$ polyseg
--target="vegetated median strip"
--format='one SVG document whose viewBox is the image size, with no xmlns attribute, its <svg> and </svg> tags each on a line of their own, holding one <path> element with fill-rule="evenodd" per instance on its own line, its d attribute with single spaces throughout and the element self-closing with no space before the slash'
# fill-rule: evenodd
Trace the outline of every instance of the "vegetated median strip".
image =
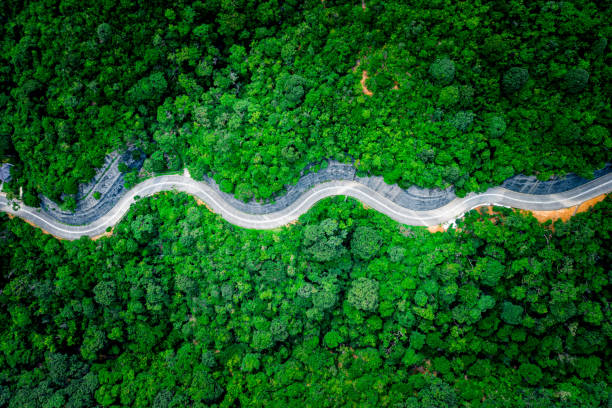
<svg viewBox="0 0 612 408">
<path fill-rule="evenodd" d="M 456 199 L 438 209 L 419 211 L 403 208 L 370 188 L 355 181 L 334 181 L 318 184 L 300 197 L 286 209 L 267 214 L 255 215 L 245 213 L 237 209 L 223 199 L 208 184 L 180 175 L 159 176 L 147 180 L 129 190 L 112 209 L 91 223 L 81 226 L 64 224 L 51 218 L 36 214 L 32 208 L 21 206 L 19 210 L 13 210 L 4 196 L 0 197 L 3 205 L 2 210 L 33 222 L 38 226 L 52 234 L 63 238 L 74 239 L 83 236 L 96 236 L 102 234 L 107 227 L 114 226 L 127 212 L 137 196 L 149 196 L 164 191 L 175 190 L 185 192 L 199 199 L 229 222 L 242 227 L 254 229 L 272 229 L 291 223 L 322 199 L 333 196 L 350 196 L 403 224 L 421 226 L 430 226 L 454 220 L 474 208 L 484 205 L 496 205 L 509 206 L 526 210 L 543 210 L 538 206 L 553 207 L 549 209 L 558 209 L 576 206 L 582 201 L 574 201 L 584 196 L 584 201 L 612 191 L 612 173 L 604 176 L 568 191 L 549 195 L 532 195 L 514 192 L 500 187 L 495 187 L 484 193 Z"/>
</svg>

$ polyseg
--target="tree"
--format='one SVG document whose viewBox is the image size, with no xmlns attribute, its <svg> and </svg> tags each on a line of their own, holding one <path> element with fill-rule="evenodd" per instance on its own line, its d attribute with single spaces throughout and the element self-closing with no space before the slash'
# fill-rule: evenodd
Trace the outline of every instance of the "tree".
<svg viewBox="0 0 612 408">
<path fill-rule="evenodd" d="M 258 370 L 260 366 L 260 354 L 248 353 L 244 356 L 241 366 L 241 371 L 248 372 L 252 372 Z"/>
<path fill-rule="evenodd" d="M 104 281 L 98 283 L 94 288 L 95 298 L 96 302 L 104 306 L 110 306 L 115 299 L 116 294 L 115 293 L 115 283 L 111 281 Z"/>
<path fill-rule="evenodd" d="M 536 365 L 527 363 L 524 363 L 520 365 L 518 372 L 521 376 L 527 383 L 531 385 L 535 385 L 539 383 L 543 376 L 540 368 Z"/>
<path fill-rule="evenodd" d="M 521 324 L 523 309 L 521 306 L 515 305 L 507 301 L 503 303 L 501 316 L 502 320 L 511 325 L 518 325 L 520 322 Z"/>
<path fill-rule="evenodd" d="M 379 251 L 381 243 L 381 238 L 379 233 L 371 227 L 365 226 L 358 226 L 354 232 L 351 241 L 351 249 L 354 255 L 359 259 L 368 260 Z"/>
<path fill-rule="evenodd" d="M 329 219 L 325 219 L 318 224 L 312 225 L 307 225 L 304 230 L 304 238 L 303 242 L 306 247 L 306 252 L 312 256 L 317 262 L 327 262 L 338 258 L 343 255 L 346 251 L 342 244 L 347 234 L 347 232 L 338 228 L 338 224 L 335 220 Z"/>
<path fill-rule="evenodd" d="M 528 80 L 529 78 L 528 70 L 524 68 L 516 67 L 511 67 L 504 75 L 502 81 L 502 88 L 506 93 L 511 94 L 519 91 Z"/>
<path fill-rule="evenodd" d="M 94 326 L 88 328 L 84 336 L 83 343 L 81 347 L 81 354 L 85 360 L 93 360 L 97 359 L 97 355 L 103 348 L 105 344 L 105 334 L 98 328 Z"/>
<path fill-rule="evenodd" d="M 571 94 L 575 94 L 580 93 L 586 88 L 588 81 L 589 77 L 589 73 L 585 70 L 581 68 L 577 68 L 571 70 L 566 73 L 564 80 L 564 89 Z"/>
<path fill-rule="evenodd" d="M 447 86 L 441 90 L 438 101 L 439 105 L 445 108 L 451 108 L 456 105 L 459 101 L 459 89 L 455 86 Z"/>
<path fill-rule="evenodd" d="M 506 123 L 503 117 L 499 116 L 492 116 L 487 120 L 488 132 L 490 137 L 495 138 L 501 137 L 506 131 Z"/>
<path fill-rule="evenodd" d="M 475 116 L 471 111 L 458 111 L 450 121 L 453 126 L 462 132 L 466 132 L 470 130 Z"/>
<path fill-rule="evenodd" d="M 329 348 L 336 348 L 343 340 L 339 333 L 336 331 L 331 331 L 325 334 L 324 339 L 325 345 Z"/>
<path fill-rule="evenodd" d="M 453 81 L 455 74 L 455 65 L 453 61 L 448 58 L 435 59 L 437 60 L 431 64 L 429 71 L 430 74 L 436 83 L 441 86 L 449 85 Z"/>
<path fill-rule="evenodd" d="M 96 30 L 98 38 L 99 43 L 103 44 L 105 43 L 111 38 L 112 30 L 111 26 L 107 23 L 101 23 L 97 28 Z"/>
<path fill-rule="evenodd" d="M 272 347 L 274 343 L 272 332 L 259 330 L 253 334 L 251 345 L 255 351 L 262 351 L 268 349 Z"/>
<path fill-rule="evenodd" d="M 347 300 L 349 304 L 358 309 L 372 312 L 376 310 L 378 306 L 379 296 L 379 283 L 375 280 L 364 278 L 359 278 L 353 281 L 350 290 L 349 289 Z"/>
</svg>

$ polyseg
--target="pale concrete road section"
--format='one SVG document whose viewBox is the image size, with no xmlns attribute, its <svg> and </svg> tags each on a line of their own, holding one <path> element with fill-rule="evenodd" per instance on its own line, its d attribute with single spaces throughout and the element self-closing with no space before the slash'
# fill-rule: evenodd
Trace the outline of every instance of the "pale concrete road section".
<svg viewBox="0 0 612 408">
<path fill-rule="evenodd" d="M 19 217 L 30 222 L 57 237 L 72 240 L 85 236 L 94 237 L 103 234 L 107 228 L 117 224 L 135 201 L 136 196 L 143 197 L 150 196 L 163 191 L 172 191 L 185 192 L 203 201 L 216 213 L 232 224 L 249 229 L 272 229 L 286 225 L 294 221 L 322 199 L 333 196 L 349 196 L 403 224 L 417 226 L 429 226 L 447 223 L 457 219 L 473 208 L 484 205 L 497 205 L 527 210 L 556 210 L 574 206 L 598 196 L 612 192 L 612 172 L 572 189 L 561 193 L 545 195 L 536 195 L 514 192 L 501 187 L 494 187 L 481 194 L 472 193 L 463 198 L 458 198 L 437 209 L 420 211 L 412 210 L 400 206 L 358 181 L 337 180 L 319 184 L 304 193 L 288 207 L 278 211 L 266 214 L 249 214 L 236 209 L 208 184 L 183 175 L 167 175 L 151 178 L 140 183 L 124 194 L 114 207 L 94 221 L 85 225 L 72 225 L 61 223 L 39 209 L 26 206 L 19 202 L 9 202 L 4 194 L 0 194 L 0 210 Z"/>
</svg>

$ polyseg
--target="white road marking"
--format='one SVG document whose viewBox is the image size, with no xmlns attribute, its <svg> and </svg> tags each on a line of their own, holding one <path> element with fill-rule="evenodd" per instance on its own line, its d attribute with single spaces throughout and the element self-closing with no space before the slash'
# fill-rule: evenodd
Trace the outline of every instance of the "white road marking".
<svg viewBox="0 0 612 408">
<path fill-rule="evenodd" d="M 521 209 L 535 209 L 534 206 L 558 203 L 568 208 L 580 203 L 571 201 L 590 194 L 595 191 L 600 191 L 597 195 L 611 192 L 612 173 L 569 191 L 548 195 L 531 195 L 512 191 L 497 187 L 491 188 L 500 192 L 487 192 L 457 199 L 437 209 L 420 211 L 403 208 L 366 186 L 355 181 L 330 181 L 337 185 L 323 186 L 328 183 L 316 185 L 285 209 L 273 213 L 258 215 L 247 214 L 233 207 L 206 184 L 181 175 L 161 176 L 146 180 L 128 191 L 109 212 L 90 224 L 82 226 L 70 226 L 34 213 L 27 207 L 22 205 L 18 211 L 13 211 L 3 194 L 0 198 L 0 202 L 5 201 L 3 210 L 18 216 L 26 215 L 39 226 L 65 235 L 66 239 L 74 236 L 95 235 L 103 233 L 107 227 L 115 225 L 128 211 L 136 196 L 148 196 L 167 190 L 183 191 L 202 200 L 228 221 L 247 228 L 276 228 L 295 220 L 318 202 L 331 196 L 342 195 L 350 196 L 359 200 L 401 223 L 417 225 L 427 225 L 427 220 L 438 220 L 437 223 L 451 220 L 480 205 L 497 205 L 516 206 L 518 202 Z M 487 199 L 500 199 L 506 203 L 488 203 Z M 467 204 L 474 201 L 482 202 L 471 207 Z M 589 184 L 595 185 L 583 191 L 579 191 Z"/>
</svg>

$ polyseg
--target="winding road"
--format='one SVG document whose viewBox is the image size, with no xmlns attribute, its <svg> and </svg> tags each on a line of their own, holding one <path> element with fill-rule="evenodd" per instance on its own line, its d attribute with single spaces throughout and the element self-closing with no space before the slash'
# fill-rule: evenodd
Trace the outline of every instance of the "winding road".
<svg viewBox="0 0 612 408">
<path fill-rule="evenodd" d="M 39 227 L 57 237 L 72 240 L 85 236 L 94 237 L 104 234 L 107 228 L 116 225 L 129 209 L 137 196 L 142 197 L 150 196 L 163 191 L 177 191 L 187 193 L 203 201 L 214 212 L 219 214 L 227 221 L 238 226 L 251 229 L 271 229 L 280 227 L 291 223 L 322 199 L 333 196 L 349 196 L 403 224 L 417 226 L 429 226 L 447 223 L 456 219 L 473 208 L 484 205 L 497 205 L 529 210 L 555 210 L 575 206 L 595 197 L 612 192 L 612 172 L 570 190 L 555 194 L 540 195 L 519 193 L 500 187 L 495 187 L 479 194 L 472 193 L 463 198 L 456 198 L 449 203 L 436 209 L 420 211 L 410 210 L 395 203 L 367 186 L 356 181 L 339 180 L 320 183 L 304 193 L 290 205 L 284 209 L 266 214 L 250 214 L 237 209 L 206 182 L 197 181 L 185 175 L 164 175 L 148 179 L 135 186 L 124 194 L 118 202 L 105 214 L 87 225 L 71 225 L 60 222 L 38 208 L 33 208 L 16 201 L 12 202 L 8 200 L 5 194 L 0 194 L 0 210 L 19 217 Z"/>
</svg>

